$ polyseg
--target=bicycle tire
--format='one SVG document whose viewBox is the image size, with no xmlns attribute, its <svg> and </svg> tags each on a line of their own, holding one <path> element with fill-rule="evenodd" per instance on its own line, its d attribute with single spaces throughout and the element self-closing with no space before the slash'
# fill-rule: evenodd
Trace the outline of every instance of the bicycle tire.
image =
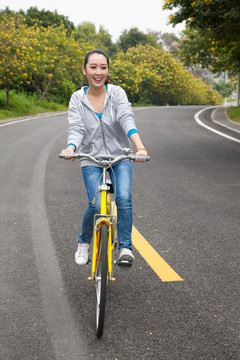
<svg viewBox="0 0 240 360">
<path fill-rule="evenodd" d="M 108 262 L 108 256 L 107 252 L 108 246 L 108 232 L 106 224 L 102 224 L 100 232 L 100 238 L 99 255 L 97 268 L 96 275 L 96 294 L 97 298 L 96 311 L 96 335 L 99 339 L 103 333 L 105 313 L 106 295 L 107 282 Z"/>
</svg>

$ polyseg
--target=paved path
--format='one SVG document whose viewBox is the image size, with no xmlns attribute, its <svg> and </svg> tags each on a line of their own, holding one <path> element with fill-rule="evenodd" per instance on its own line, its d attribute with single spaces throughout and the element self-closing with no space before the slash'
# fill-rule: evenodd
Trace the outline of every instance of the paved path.
<svg viewBox="0 0 240 360">
<path fill-rule="evenodd" d="M 0 127 L 0 148 L 3 155 L 0 159 L 1 193 L 0 273 L 1 291 L 0 353 L 4 360 L 66 360 L 85 359 L 110 360 L 209 359 L 238 360 L 240 356 L 239 323 L 239 199 L 240 177 L 240 145 L 203 128 L 195 121 L 194 115 L 204 107 L 161 107 L 136 110 L 136 122 L 151 156 L 151 161 L 146 164 L 134 164 L 133 182 L 134 226 L 155 250 L 185 281 L 163 282 L 135 248 L 136 260 L 132 269 L 126 271 L 116 268 L 115 275 L 117 281 L 109 286 L 107 304 L 106 329 L 100 342 L 94 336 L 95 312 L 95 290 L 93 284 L 87 280 L 91 266 L 77 267 L 74 262 L 74 253 L 82 216 L 87 201 L 78 161 L 71 163 L 58 159 L 58 152 L 65 146 L 67 126 L 66 114 L 57 114 Z M 208 122 L 208 126 L 221 126 L 212 122 L 211 112 L 207 111 L 201 119 Z M 9 144 L 11 151 L 4 153 Z"/>
</svg>

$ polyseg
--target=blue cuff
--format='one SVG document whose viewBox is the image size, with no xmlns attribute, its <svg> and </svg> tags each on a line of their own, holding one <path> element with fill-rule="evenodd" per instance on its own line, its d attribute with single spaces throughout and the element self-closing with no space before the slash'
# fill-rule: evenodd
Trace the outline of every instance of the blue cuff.
<svg viewBox="0 0 240 360">
<path fill-rule="evenodd" d="M 69 143 L 67 146 L 67 147 L 70 146 L 70 145 L 75 147 L 75 150 L 73 151 L 76 151 L 76 145 L 72 143 Z"/>
<path fill-rule="evenodd" d="M 131 129 L 128 133 L 127 135 L 129 139 L 131 135 L 135 133 L 138 133 L 138 130 L 136 129 Z"/>
</svg>

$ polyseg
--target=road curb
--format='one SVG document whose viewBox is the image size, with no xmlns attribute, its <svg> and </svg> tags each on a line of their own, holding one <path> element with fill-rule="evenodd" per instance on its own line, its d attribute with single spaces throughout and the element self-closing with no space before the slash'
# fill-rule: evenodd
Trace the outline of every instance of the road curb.
<svg viewBox="0 0 240 360">
<path fill-rule="evenodd" d="M 212 121 L 217 124 L 221 126 L 231 130 L 232 131 L 236 131 L 234 132 L 240 133 L 240 124 L 233 121 L 228 117 L 227 113 L 226 108 L 217 108 L 212 112 L 211 117 Z M 218 113 L 217 115 L 215 114 Z"/>
<path fill-rule="evenodd" d="M 202 120 L 200 119 L 200 115 L 203 115 L 204 112 L 210 110 L 214 110 L 211 112 L 210 119 L 210 124 L 214 125 L 214 120 L 213 122 L 212 116 L 213 112 L 218 109 L 223 109 L 223 107 L 216 106 L 214 107 L 208 107 L 201 110 L 194 115 L 194 118 L 197 123 L 201 126 L 214 133 L 235 142 L 240 143 L 240 139 L 238 137 L 238 132 L 234 129 L 229 127 L 228 129 L 225 128 L 227 127 L 219 124 L 216 124 L 217 127 L 218 125 L 221 129 L 221 132 L 220 130 L 208 125 Z M 228 135 L 227 132 L 231 131 L 231 135 Z M 237 137 L 234 137 L 234 132 L 236 135 Z"/>
</svg>

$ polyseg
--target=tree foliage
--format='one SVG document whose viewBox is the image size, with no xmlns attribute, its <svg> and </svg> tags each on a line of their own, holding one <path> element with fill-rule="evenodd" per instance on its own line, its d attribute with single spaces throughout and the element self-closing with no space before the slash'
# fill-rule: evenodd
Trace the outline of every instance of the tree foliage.
<svg viewBox="0 0 240 360">
<path fill-rule="evenodd" d="M 217 104 L 221 102 L 221 97 L 202 82 L 197 80 L 169 53 L 162 49 L 158 43 L 156 34 L 152 33 L 143 34 L 136 29 L 125 34 L 127 39 L 125 51 L 116 51 L 110 35 L 102 26 L 97 33 L 95 26 L 90 23 L 83 23 L 70 33 L 63 23 L 45 26 L 38 20 L 33 24 L 29 24 L 24 14 L 7 11 L 0 13 L 0 88 L 6 91 L 7 106 L 9 106 L 9 93 L 11 89 L 24 90 L 39 94 L 41 98 L 54 99 L 61 103 L 67 103 L 73 91 L 81 86 L 82 78 L 82 66 L 85 53 L 94 48 L 100 48 L 113 55 L 110 62 L 110 74 L 115 81 L 125 89 L 131 101 L 160 105 L 171 104 Z M 137 46 L 129 47 L 132 40 L 137 41 Z M 139 35 L 136 40 L 132 38 L 133 33 Z"/>
<path fill-rule="evenodd" d="M 206 68 L 211 67 L 211 69 L 217 70 L 217 64 L 220 60 L 214 56 L 215 52 L 215 42 L 208 39 L 206 42 L 207 32 L 208 31 L 204 30 L 200 31 L 200 29 L 194 29 L 187 26 L 183 31 L 181 37 L 179 45 L 179 57 L 188 68 L 192 69 L 194 63 L 201 67 Z"/>
<path fill-rule="evenodd" d="M 52 86 L 68 80 L 79 86 L 82 75 L 80 65 L 83 61 L 84 54 L 90 49 L 90 44 L 84 44 L 80 47 L 78 43 L 74 40 L 74 35 L 67 36 L 67 31 L 63 26 L 57 27 L 41 27 L 37 24 L 31 27 L 27 26 L 25 19 L 22 15 L 16 14 L 10 15 L 4 14 L 0 23 L 0 41 L 1 45 L 0 50 L 0 66 L 1 74 L 0 87 L 6 89 L 7 99 L 7 106 L 9 106 L 9 91 L 13 88 L 18 88 L 23 85 L 36 89 L 41 95 L 42 99 L 48 96 L 48 92 Z"/>
<path fill-rule="evenodd" d="M 178 57 L 179 38 L 173 33 L 169 33 L 155 32 L 155 34 L 157 41 L 163 49 L 170 53 L 176 58 Z"/>
<path fill-rule="evenodd" d="M 23 17 L 25 18 L 25 22 L 27 26 L 35 26 L 37 22 L 40 26 L 48 28 L 49 26 L 56 27 L 63 26 L 66 30 L 68 34 L 72 34 L 71 33 L 75 28 L 73 23 L 66 17 L 62 15 L 59 15 L 56 10 L 53 12 L 44 9 L 40 10 L 39 11 L 37 7 L 31 7 L 25 12 L 22 10 L 19 11 L 19 14 L 24 16 Z M 4 9 L 6 10 L 0 11 L 0 16 L 1 18 L 1 14 L 8 14 L 15 15 L 16 13 L 8 8 Z"/>
<path fill-rule="evenodd" d="M 176 9 L 176 12 L 172 15 L 170 15 L 170 22 L 174 25 L 186 21 L 187 25 L 193 27 L 209 29 L 213 32 L 218 39 L 222 40 L 226 43 L 233 40 L 238 42 L 240 35 L 240 4 L 239 0 L 169 0 L 165 0 L 164 8 L 171 10 Z"/>
<path fill-rule="evenodd" d="M 174 25 L 186 21 L 189 30 L 186 38 L 187 46 L 196 51 L 191 54 L 197 59 L 198 55 L 201 63 L 210 67 L 215 71 L 227 69 L 234 73 L 240 72 L 240 0 L 165 0 L 164 9 L 172 10 L 176 9 L 175 13 L 170 15 L 170 22 Z M 199 41 L 198 45 L 194 35 Z M 204 47 L 201 49 L 201 44 Z"/>
<path fill-rule="evenodd" d="M 213 89 L 214 89 L 220 93 L 224 98 L 228 97 L 232 94 L 233 90 L 232 84 L 229 82 L 224 81 L 226 80 L 221 80 L 218 82 L 212 81 L 212 85 Z"/>
<path fill-rule="evenodd" d="M 0 24 L 0 75 L 1 73 L 0 82 L 0 88 L 5 89 L 6 91 L 6 101 L 7 109 L 9 106 L 9 93 L 11 89 L 16 88 L 25 82 L 28 78 L 29 74 L 28 69 L 29 67 L 27 55 L 27 41 L 28 29 L 21 15 L 15 16 L 11 15 L 7 14 L 2 14 Z"/>
<path fill-rule="evenodd" d="M 101 49 L 107 53 L 110 56 L 114 55 L 117 49 L 116 45 L 112 42 L 111 36 L 107 30 L 105 30 L 103 26 L 100 26 L 99 31 L 97 33 L 95 25 L 89 22 L 82 22 L 81 24 L 76 27 L 75 34 L 75 38 L 78 42 L 83 43 L 89 43 L 93 49 L 96 48 Z"/>
<path fill-rule="evenodd" d="M 118 43 L 121 50 L 125 52 L 130 48 L 135 47 L 138 45 L 151 45 L 155 47 L 159 47 L 157 41 L 155 34 L 152 32 L 150 32 L 146 34 L 141 31 L 136 27 L 135 27 L 128 30 L 124 30 L 119 38 L 119 39 Z"/>
<path fill-rule="evenodd" d="M 124 87 L 131 101 L 137 102 L 139 101 L 152 104 L 160 105 L 197 104 L 220 104 L 222 100 L 221 96 L 202 81 L 196 78 L 187 70 L 178 61 L 161 49 L 157 49 L 149 45 L 140 45 L 133 48 L 129 48 L 126 53 L 122 52 L 118 53 L 112 64 L 111 69 L 112 77 L 116 80 L 118 84 Z"/>
</svg>

